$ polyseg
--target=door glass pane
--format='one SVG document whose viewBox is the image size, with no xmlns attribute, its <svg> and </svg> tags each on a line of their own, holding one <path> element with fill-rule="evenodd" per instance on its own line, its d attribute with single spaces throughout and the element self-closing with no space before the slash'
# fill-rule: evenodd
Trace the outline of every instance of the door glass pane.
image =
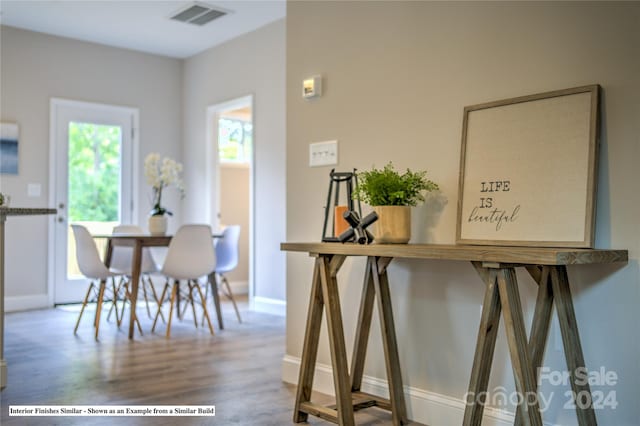
<svg viewBox="0 0 640 426">
<path fill-rule="evenodd" d="M 115 225 L 119 223 L 121 215 L 120 207 L 122 130 L 119 126 L 114 126 L 77 122 L 69 122 L 68 186 L 68 223 L 79 223 L 87 227 L 92 234 L 103 234 L 110 233 Z M 67 274 L 69 278 L 81 275 L 76 264 L 75 241 L 70 225 L 68 231 L 68 251 Z M 100 253 L 104 254 L 105 242 L 97 240 Z"/>
<path fill-rule="evenodd" d="M 253 138 L 253 127 L 251 122 L 241 119 L 223 117 L 219 119 L 218 127 L 219 131 L 218 139 L 219 143 L 219 159 L 221 163 L 250 163 Z"/>
</svg>

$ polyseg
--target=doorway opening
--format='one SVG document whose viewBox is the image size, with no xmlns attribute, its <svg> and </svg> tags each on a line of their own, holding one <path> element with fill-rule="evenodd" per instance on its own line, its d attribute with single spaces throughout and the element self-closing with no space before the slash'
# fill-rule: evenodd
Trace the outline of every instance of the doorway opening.
<svg viewBox="0 0 640 426">
<path fill-rule="evenodd" d="M 221 230 L 230 225 L 239 225 L 240 229 L 238 265 L 235 270 L 225 274 L 234 294 L 247 294 L 251 301 L 253 297 L 253 255 L 254 217 L 253 213 L 254 151 L 253 96 L 247 96 L 211 106 L 207 109 L 209 158 L 211 172 L 208 181 L 210 199 L 210 220 L 215 229 Z"/>
<path fill-rule="evenodd" d="M 118 223 L 130 223 L 134 213 L 134 135 L 138 114 L 136 109 L 60 99 L 51 99 L 51 136 L 50 202 L 58 208 L 57 218 L 50 240 L 50 275 L 53 279 L 48 286 L 52 304 L 75 303 L 82 301 L 86 286 L 76 284 L 85 279 L 80 272 L 76 262 L 75 243 L 70 224 L 77 223 L 84 225 L 94 234 L 108 234 Z"/>
</svg>

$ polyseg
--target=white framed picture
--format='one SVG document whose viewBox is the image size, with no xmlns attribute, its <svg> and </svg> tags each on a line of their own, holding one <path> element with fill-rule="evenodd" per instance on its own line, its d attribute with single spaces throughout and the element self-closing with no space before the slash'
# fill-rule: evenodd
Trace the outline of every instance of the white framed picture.
<svg viewBox="0 0 640 426">
<path fill-rule="evenodd" d="M 598 154 L 598 109 L 599 85 L 591 85 L 469 106 L 464 109 L 456 243 L 467 244 L 523 246 L 592 248 L 594 243 L 595 201 Z"/>
</svg>

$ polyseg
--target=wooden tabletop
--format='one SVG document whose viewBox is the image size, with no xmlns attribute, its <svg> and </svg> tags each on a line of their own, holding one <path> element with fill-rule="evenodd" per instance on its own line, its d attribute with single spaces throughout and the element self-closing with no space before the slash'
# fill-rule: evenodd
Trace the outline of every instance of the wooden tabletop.
<svg viewBox="0 0 640 426">
<path fill-rule="evenodd" d="M 281 244 L 281 251 L 304 252 L 315 254 L 332 254 L 354 256 L 375 256 L 399 258 L 434 259 L 507 263 L 530 265 L 563 265 L 626 262 L 628 258 L 628 250 L 555 248 L 523 247 L 423 244 L 379 244 L 363 245 L 352 243 L 327 243 L 287 242 Z"/>
<path fill-rule="evenodd" d="M 143 234 L 136 234 L 118 233 L 116 234 L 92 234 L 92 237 L 98 239 L 110 239 L 116 241 L 142 239 L 140 240 L 159 242 L 169 241 L 173 238 L 172 234 L 159 235 Z M 212 234 L 212 238 L 222 238 L 224 234 Z"/>
</svg>

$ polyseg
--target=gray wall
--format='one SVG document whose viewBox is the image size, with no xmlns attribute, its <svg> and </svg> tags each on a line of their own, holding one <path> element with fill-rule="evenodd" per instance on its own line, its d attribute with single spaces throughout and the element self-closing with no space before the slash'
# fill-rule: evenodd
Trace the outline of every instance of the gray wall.
<svg viewBox="0 0 640 426">
<path fill-rule="evenodd" d="M 187 185 L 202 188 L 206 178 L 206 163 L 211 160 L 206 158 L 206 113 L 207 107 L 252 94 L 254 98 L 254 196 L 254 251 L 254 296 L 279 300 L 285 300 L 285 257 L 279 250 L 279 243 L 285 239 L 285 128 L 284 120 L 285 108 L 285 21 L 281 20 L 186 60 L 184 70 L 184 149 Z M 201 200 L 191 198 L 186 200 L 185 221 L 207 221 L 207 215 L 200 205 Z"/>
<path fill-rule="evenodd" d="M 144 224 L 149 207 L 142 160 L 150 152 L 156 151 L 182 161 L 185 166 L 186 197 L 181 203 L 174 190 L 167 193 L 167 204 L 173 206 L 174 215 L 170 222 L 170 231 L 181 223 L 205 220 L 202 194 L 206 175 L 204 154 L 206 106 L 249 94 L 254 94 L 255 156 L 255 256 L 256 296 L 283 301 L 285 297 L 284 256 L 277 247 L 285 234 L 285 130 L 284 126 L 285 24 L 282 20 L 184 61 L 67 39 L 3 26 L 1 30 L 1 89 L 0 119 L 20 124 L 20 174 L 16 176 L 1 175 L 0 191 L 11 194 L 13 206 L 41 207 L 48 205 L 49 155 L 49 100 L 54 97 L 135 107 L 140 111 L 138 179 L 140 183 L 138 202 L 138 222 Z M 7 310 L 21 297 L 20 306 L 45 306 L 47 298 L 47 231 L 54 218 L 33 217 L 29 218 L 11 218 L 7 228 L 6 282 Z M 40 198 L 27 198 L 26 193 L 28 183 L 40 183 L 43 190 Z M 248 237 L 248 226 L 243 233 Z"/>
<path fill-rule="evenodd" d="M 606 392 L 615 391 L 619 406 L 597 411 L 600 424 L 634 425 L 640 417 L 640 408 L 635 400 L 640 381 L 640 344 L 637 309 L 639 303 L 640 209 L 638 157 L 640 153 L 640 3 L 461 2 L 287 2 L 287 241 L 317 241 L 322 225 L 324 199 L 330 167 L 308 168 L 308 143 L 339 139 L 339 170 L 366 169 L 392 161 L 400 168 L 426 169 L 442 190 L 440 196 L 414 211 L 414 242 L 454 244 L 461 130 L 463 107 L 488 101 L 595 83 L 603 85 L 603 126 L 600 164 L 596 247 L 629 249 L 629 264 L 573 268 L 569 271 L 587 367 L 615 371 L 620 379 L 615 387 L 593 387 Z M 484 287 L 469 264 L 446 261 L 423 262 L 403 260 L 391 263 L 390 274 L 404 385 L 460 400 L 467 389 Z M 287 357 L 300 357 L 313 263 L 305 254 L 287 254 Z M 348 349 L 353 339 L 364 261 L 352 259 L 345 264 L 339 278 Z M 502 385 L 512 392 L 513 380 L 504 334 L 501 330 L 489 389 Z M 566 425 L 576 424 L 574 411 L 563 409 L 566 389 L 543 383 L 541 390 L 556 397 L 544 415 L 545 421 Z M 373 329 L 365 374 L 378 378 L 386 378 L 377 322 Z M 324 96 L 310 102 L 300 97 L 302 79 L 322 73 Z M 566 370 L 554 323 L 545 362 L 553 370 Z M 535 294 L 534 282 L 522 275 L 522 296 L 528 322 L 531 318 Z M 327 336 L 323 325 L 318 362 L 330 365 Z"/>
<path fill-rule="evenodd" d="M 181 161 L 182 157 L 181 133 L 182 129 L 182 63 L 178 60 L 47 35 L 3 26 L 0 35 L 1 58 L 0 79 L 0 120 L 16 122 L 20 125 L 19 176 L 0 175 L 0 191 L 12 194 L 12 206 L 37 207 L 49 206 L 49 104 L 52 97 L 125 106 L 139 109 L 140 125 L 139 163 L 137 174 L 140 184 L 138 203 L 138 222 L 144 224 L 149 210 L 149 189 L 145 182 L 141 161 L 150 152 L 156 151 Z M 7 309 L 11 309 L 13 297 L 22 297 L 27 305 L 47 300 L 47 226 L 53 223 L 53 217 L 8 218 L 6 234 L 6 283 Z M 172 207 L 176 214 L 171 220 L 172 226 L 181 222 L 181 204 L 175 191 L 168 191 L 167 205 Z M 27 197 L 28 183 L 39 183 L 42 187 L 42 195 L 36 198 Z M 196 197 L 187 187 L 187 199 Z"/>
</svg>

